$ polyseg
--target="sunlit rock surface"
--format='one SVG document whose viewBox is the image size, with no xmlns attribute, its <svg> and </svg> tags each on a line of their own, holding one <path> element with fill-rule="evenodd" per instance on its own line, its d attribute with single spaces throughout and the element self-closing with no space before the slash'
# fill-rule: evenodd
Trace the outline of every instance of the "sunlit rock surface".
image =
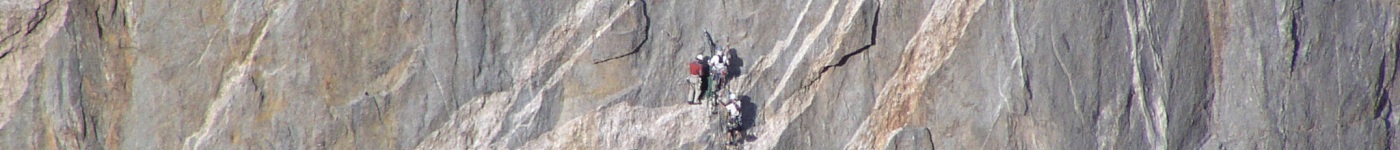
<svg viewBox="0 0 1400 150">
<path fill-rule="evenodd" d="M 789 0 L 785 1 L 525 0 L 521 1 L 235 0 L 129 1 L 103 0 L 2 0 L 0 8 L 0 149 L 732 149 L 1400 149 L 1400 96 L 1394 95 L 1400 44 L 1400 0 L 1189 0 L 1167 1 L 1125 0 L 1063 1 L 1029 0 Z M 705 32 L 713 33 L 715 43 L 734 49 L 736 78 L 726 86 L 744 99 L 748 137 L 739 146 L 723 146 L 721 120 L 708 107 L 686 104 L 685 63 L 708 48 Z"/>
</svg>

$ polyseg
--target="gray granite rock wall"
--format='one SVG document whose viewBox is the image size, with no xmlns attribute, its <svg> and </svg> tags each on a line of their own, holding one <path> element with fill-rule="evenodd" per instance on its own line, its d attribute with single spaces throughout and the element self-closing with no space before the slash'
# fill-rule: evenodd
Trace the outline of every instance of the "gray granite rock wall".
<svg viewBox="0 0 1400 150">
<path fill-rule="evenodd" d="M 1395 81 L 1400 45 L 1400 2 L 1383 0 L 1191 0 L 1169 1 L 1115 0 L 1048 1 L 1044 0 L 662 1 L 651 0 L 395 1 L 365 0 L 335 1 L 235 0 L 147 1 L 87 0 L 0 0 L 0 129 L 0 149 L 731 149 L 1400 149 Z M 720 118 L 707 107 L 685 104 L 685 62 L 708 48 L 704 31 L 712 32 L 716 43 L 733 49 L 736 75 L 726 88 L 744 98 L 748 136 L 735 148 L 722 145 Z"/>
</svg>

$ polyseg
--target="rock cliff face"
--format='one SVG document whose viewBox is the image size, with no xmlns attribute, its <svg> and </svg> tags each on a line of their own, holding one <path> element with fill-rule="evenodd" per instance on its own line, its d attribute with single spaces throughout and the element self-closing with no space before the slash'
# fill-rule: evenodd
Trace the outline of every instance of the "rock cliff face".
<svg viewBox="0 0 1400 150">
<path fill-rule="evenodd" d="M 1052 1 L 1040 0 L 789 0 L 767 1 L 599 0 L 391 1 L 369 0 L 183 0 L 179 1 L 55 0 L 0 0 L 0 126 L 0 149 L 749 149 L 1400 149 L 1400 89 L 1395 86 L 1400 45 L 1400 0 L 1177 0 L 1171 1 L 1117 0 Z M 708 107 L 686 104 L 685 62 L 709 47 L 703 31 L 714 33 L 716 43 L 734 49 L 736 77 L 726 88 L 742 95 L 749 135 L 739 147 L 722 147 L 720 120 Z"/>
</svg>

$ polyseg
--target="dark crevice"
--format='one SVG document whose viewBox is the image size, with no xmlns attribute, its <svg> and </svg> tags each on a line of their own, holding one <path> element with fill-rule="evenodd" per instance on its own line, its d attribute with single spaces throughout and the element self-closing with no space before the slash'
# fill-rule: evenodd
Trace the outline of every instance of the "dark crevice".
<svg viewBox="0 0 1400 150">
<path fill-rule="evenodd" d="M 118 0 L 113 0 L 111 7 L 111 9 L 109 13 L 109 17 L 114 18 L 119 18 L 116 16 L 120 13 L 118 13 L 120 1 Z"/>
<path fill-rule="evenodd" d="M 642 41 L 633 47 L 632 51 L 621 55 L 612 57 L 599 61 L 594 62 L 593 64 L 597 64 L 605 62 L 632 55 L 637 53 L 641 51 L 644 45 L 648 42 L 650 38 L 651 28 L 651 19 L 649 15 L 647 2 L 644 0 L 640 0 L 641 5 L 641 9 L 644 22 L 643 31 L 643 37 Z"/>
<path fill-rule="evenodd" d="M 1394 110 L 1390 106 L 1390 94 L 1389 90 L 1391 85 L 1386 85 L 1387 81 L 1393 82 L 1395 78 L 1393 73 L 1387 80 L 1385 74 L 1386 70 L 1387 59 L 1383 58 L 1380 69 L 1380 75 L 1377 82 L 1379 83 L 1377 88 L 1379 97 L 1377 98 L 1379 102 L 1375 109 L 1373 119 L 1380 120 L 1384 125 L 1386 132 L 1384 133 L 1395 133 L 1393 125 L 1389 119 L 1393 117 L 1392 115 Z M 1388 145 L 1393 145 L 1393 135 L 1385 135 L 1384 143 L 1383 146 Z M 1400 49 L 1397 50 L 1393 56 L 1400 57 Z M 1396 46 L 1400 48 L 1400 45 Z M 1396 62 L 1400 64 L 1400 61 Z"/>
<path fill-rule="evenodd" d="M 1033 90 L 1030 87 L 1030 78 L 1031 77 L 1027 76 L 1023 79 L 1026 81 L 1024 85 L 1025 86 L 1028 97 L 1027 98 L 1023 100 L 1022 105 L 1021 115 L 1025 115 L 1029 114 L 1029 113 L 1031 102 L 1034 98 Z"/>
<path fill-rule="evenodd" d="M 1293 47 L 1292 48 L 1292 58 L 1291 56 L 1289 71 L 1292 72 L 1296 69 L 1299 60 L 1302 47 L 1304 46 L 1302 42 L 1299 34 L 1300 30 L 1299 23 L 1302 18 L 1300 16 L 1302 13 L 1303 6 L 1303 2 L 1299 1 L 1296 8 L 1292 11 L 1292 18 L 1290 22 L 1290 36 Z"/>
<path fill-rule="evenodd" d="M 100 127 L 98 127 L 102 125 L 100 121 L 102 119 L 99 115 L 101 114 L 100 110 L 94 109 L 89 107 L 95 107 L 90 105 L 84 100 L 77 100 L 78 106 L 75 107 L 80 114 L 79 115 L 82 119 L 83 123 L 82 127 L 83 127 L 82 135 L 84 142 L 88 146 L 102 145 L 106 145 L 105 140 L 99 140 L 98 138 L 102 137 L 104 133 L 102 131 Z"/>
<path fill-rule="evenodd" d="M 103 28 L 101 18 L 98 16 L 101 16 L 98 10 L 94 10 L 92 11 L 93 15 L 93 22 L 95 25 L 95 26 L 97 33 L 97 37 L 100 38 L 104 36 L 105 34 L 105 32 Z"/>
<path fill-rule="evenodd" d="M 1146 94 L 1144 93 L 1138 93 L 1130 87 L 1126 90 L 1128 94 L 1122 100 L 1127 102 L 1122 105 L 1123 113 L 1119 113 L 1116 120 L 1114 120 L 1118 122 L 1111 122 L 1115 125 L 1109 125 L 1112 126 L 1118 126 L 1124 128 L 1130 128 L 1133 121 L 1137 121 L 1132 117 L 1136 115 L 1133 114 L 1135 102 L 1134 98 L 1140 94 Z M 1115 134 L 1114 134 L 1112 138 L 1116 138 L 1123 139 L 1126 137 L 1133 137 L 1130 132 L 1128 136 L 1120 132 Z M 1137 108 L 1139 112 L 1146 115 L 1148 108 Z M 1099 123 L 1097 112 L 1093 119 L 1095 123 Z M 1138 101 L 1136 102 L 1143 103 L 1145 107 L 1148 103 L 1145 101 Z M 1114 147 L 1118 147 L 1123 145 L 1113 145 Z M 1139 118 L 1142 119 L 1151 119 L 1149 118 Z"/>
<path fill-rule="evenodd" d="M 1022 107 L 1021 114 L 1024 115 L 1029 113 L 1031 102 L 1035 97 L 1032 86 L 1033 77 L 1031 73 L 1030 66 L 1029 59 L 1025 56 L 1027 55 L 1025 50 L 1021 48 L 1021 45 L 1019 36 L 1014 36 L 1011 38 L 1016 38 L 1015 42 L 1019 57 L 1020 68 L 1023 82 L 1023 87 L 1025 90 L 1027 96 L 1022 103 Z M 1011 19 L 1010 23 L 1013 25 L 1017 23 L 1015 20 L 1017 18 L 1009 18 Z M 1010 32 L 1019 33 L 1018 29 L 1012 28 Z M 1017 9 L 1013 7 L 1007 9 Z"/>
<path fill-rule="evenodd" d="M 0 53 L 0 60 L 2 60 L 10 55 L 13 50 L 9 51 L 6 51 L 2 53 Z"/>
<path fill-rule="evenodd" d="M 452 8 L 453 14 L 451 21 L 452 32 L 451 33 L 452 42 L 457 43 L 464 43 L 460 37 L 461 34 L 460 29 L 462 28 L 459 23 L 461 11 L 461 6 L 460 4 L 462 0 L 454 0 L 454 4 Z M 461 67 L 459 63 L 461 60 L 461 54 L 462 44 L 452 44 L 452 53 L 453 51 L 451 69 L 449 74 L 458 74 Z M 461 93 L 461 87 L 458 86 L 457 81 L 463 80 L 456 77 L 458 76 L 449 76 L 448 83 L 451 88 L 451 93 Z M 446 102 L 450 103 L 449 108 L 461 107 L 460 99 L 453 99 Z M 459 97 L 460 95 L 445 93 L 441 93 L 450 97 Z M 439 126 L 430 128 L 441 128 Z"/>
<path fill-rule="evenodd" d="M 1389 58 L 1383 56 L 1378 69 L 1378 75 L 1375 84 L 1377 86 L 1375 90 L 1377 98 L 1377 104 L 1374 110 L 1373 117 L 1374 118 L 1383 120 L 1382 116 L 1389 113 L 1386 112 L 1389 104 L 1389 93 L 1386 89 L 1391 85 L 1387 85 L 1387 66 Z"/>
<path fill-rule="evenodd" d="M 487 54 L 493 47 L 496 41 L 492 40 L 491 31 L 490 33 L 489 25 L 485 25 L 488 21 L 486 16 L 489 16 L 487 8 L 491 8 L 491 4 L 484 1 L 477 1 L 481 2 L 480 7 L 476 14 L 478 15 L 478 22 L 480 25 L 480 32 L 485 35 L 480 38 L 482 42 L 481 54 L 478 55 L 477 59 L 476 68 L 476 72 L 470 80 L 478 80 L 482 74 L 486 72 L 484 63 L 488 61 L 486 61 L 487 56 L 492 56 Z M 491 87 L 487 87 L 477 86 L 477 88 L 482 88 L 481 90 L 485 91 L 489 91 Z M 502 72 L 496 72 L 499 77 L 505 71 L 500 71 Z M 487 94 L 483 92 L 482 95 Z"/>
<path fill-rule="evenodd" d="M 843 66 L 853 57 L 857 55 L 862 54 L 877 44 L 878 30 L 879 21 L 880 17 L 880 7 L 877 3 L 874 10 L 869 33 L 870 35 L 868 39 L 871 42 L 859 48 L 852 52 L 845 54 L 838 60 L 836 64 L 828 65 L 823 66 L 819 71 L 815 74 L 816 76 L 803 85 L 803 89 L 809 88 L 810 86 L 824 77 L 825 73 L 829 71 L 834 68 Z"/>
<path fill-rule="evenodd" d="M 103 22 L 103 18 L 101 12 L 100 7 L 101 4 L 93 4 L 92 9 L 92 21 L 97 32 L 97 38 L 101 39 L 103 37 L 108 34 L 105 32 L 108 32 L 104 29 Z M 115 9 L 116 4 L 114 2 L 113 5 L 113 9 Z M 110 15 L 116 15 L 114 14 L 107 14 Z"/>
<path fill-rule="evenodd" d="M 938 148 L 934 147 L 937 145 L 933 143 L 939 143 L 934 139 L 935 135 L 933 131 L 928 127 L 924 127 L 925 131 L 924 133 L 926 133 L 928 138 L 928 141 L 930 145 L 926 145 L 931 149 L 935 150 Z"/>
<path fill-rule="evenodd" d="M 1028 113 L 1030 102 L 1028 102 L 1036 97 L 1033 91 L 1032 84 L 1032 77 L 1030 73 L 1029 67 L 1023 51 L 1020 55 L 1021 71 L 1023 78 L 1023 87 L 1025 88 L 1027 95 L 1026 101 L 1024 102 L 1023 107 L 1022 113 Z"/>
<path fill-rule="evenodd" d="M 451 20 L 451 22 L 454 27 L 459 25 L 460 14 L 461 14 L 460 10 L 459 10 L 461 6 L 460 4 L 461 0 L 456 0 L 455 2 L 454 0 L 453 13 L 453 17 Z M 458 32 L 456 28 L 453 29 L 454 37 Z"/>
<path fill-rule="evenodd" d="M 129 24 L 127 24 L 128 18 L 125 13 L 122 13 L 122 17 L 115 17 L 117 11 L 116 7 L 117 9 L 116 3 L 114 3 L 113 16 L 114 18 L 121 19 L 117 22 L 120 23 L 125 28 L 129 27 Z M 128 34 L 127 36 L 129 36 Z"/>
<path fill-rule="evenodd" d="M 1387 146 L 1391 146 L 1394 145 L 1393 141 L 1394 136 L 1389 135 L 1385 135 L 1385 138 L 1381 146 L 1383 147 Z M 1385 123 L 1386 133 L 1394 133 L 1397 132 L 1393 130 L 1392 125 L 1390 122 L 1386 121 L 1384 121 Z"/>
<path fill-rule="evenodd" d="M 1390 74 L 1389 80 L 1385 75 L 1387 71 L 1386 64 L 1391 64 L 1387 61 L 1394 61 L 1396 65 L 1400 65 L 1400 60 L 1394 60 L 1396 59 L 1400 59 L 1400 40 L 1391 44 L 1396 48 L 1392 50 L 1391 55 L 1388 60 L 1387 57 L 1383 57 L 1380 68 L 1379 69 L 1381 73 L 1377 82 L 1379 82 L 1378 89 L 1379 94 L 1377 107 L 1374 113 L 1373 119 L 1381 121 L 1384 125 L 1386 133 L 1392 133 L 1385 136 L 1382 146 L 1394 145 L 1395 131 L 1394 124 L 1389 119 L 1393 118 L 1393 111 L 1395 111 L 1391 105 L 1390 93 L 1389 90 L 1393 87 L 1385 83 L 1394 83 L 1396 74 Z M 1395 69 L 1400 71 L 1400 68 Z"/>
<path fill-rule="evenodd" d="M 1138 93 L 1130 87 L 1130 88 L 1126 90 L 1128 94 L 1124 99 L 1125 103 L 1121 106 L 1123 109 L 1123 113 L 1118 114 L 1119 119 L 1117 123 L 1122 126 L 1132 126 L 1130 125 L 1126 125 L 1130 123 L 1124 123 L 1127 122 L 1132 121 L 1131 114 L 1132 116 L 1134 107 L 1132 107 L 1135 103 L 1134 97 L 1139 96 L 1137 95 L 1143 93 Z M 1146 113 L 1147 108 L 1137 108 L 1142 109 L 1142 113 Z M 1141 118 L 1144 119 L 1149 119 L 1147 118 Z M 1145 101 L 1141 103 L 1146 103 Z M 1097 118 L 1092 119 L 1098 119 Z M 1094 121 L 1097 122 L 1097 120 Z"/>
<path fill-rule="evenodd" d="M 47 18 L 48 10 L 51 3 L 57 0 L 51 0 L 46 2 L 45 2 L 38 7 L 33 15 L 34 20 L 33 18 L 30 22 L 30 27 L 28 31 L 26 31 L 26 35 L 31 34 L 37 29 L 39 28 L 39 24 L 46 20 Z"/>
<path fill-rule="evenodd" d="M 1024 88 L 1025 86 L 1028 97 L 1022 103 L 1022 108 L 1021 112 L 1023 116 L 1029 113 L 1031 102 L 1034 98 L 1033 90 L 1031 88 L 1030 80 L 1030 76 L 1026 76 L 1024 79 L 1025 81 Z"/>
</svg>

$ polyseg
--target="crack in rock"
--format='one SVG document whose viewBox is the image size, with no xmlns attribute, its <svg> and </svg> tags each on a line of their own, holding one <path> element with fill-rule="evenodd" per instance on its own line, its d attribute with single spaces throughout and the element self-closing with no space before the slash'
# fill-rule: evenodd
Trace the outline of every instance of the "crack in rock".
<svg viewBox="0 0 1400 150">
<path fill-rule="evenodd" d="M 651 18 L 648 11 L 648 3 L 644 0 L 638 0 L 640 3 L 641 10 L 644 22 L 643 31 L 642 41 L 635 46 L 630 52 L 617 56 L 612 57 L 599 61 L 594 62 L 593 64 L 597 64 L 601 63 L 606 62 L 620 58 L 633 55 L 641 51 L 644 45 L 648 43 L 650 39 L 651 31 Z"/>
<path fill-rule="evenodd" d="M 850 59 L 856 55 L 862 54 L 877 44 L 878 30 L 880 7 L 879 5 L 876 5 L 874 9 L 872 20 L 870 27 L 869 37 L 870 43 L 863 46 L 859 48 L 852 52 L 845 54 L 838 60 L 836 64 L 828 65 L 823 66 L 816 74 L 814 78 L 808 81 L 808 83 L 803 86 L 802 89 L 807 89 L 817 81 L 823 78 L 826 72 L 827 72 L 834 68 L 844 66 Z"/>
<path fill-rule="evenodd" d="M 1290 58 L 1289 71 L 1292 72 L 1297 69 L 1298 61 L 1301 57 L 1305 57 L 1305 55 L 1300 55 L 1300 53 L 1305 53 L 1303 50 L 1304 45 L 1301 41 L 1299 33 L 1300 31 L 1299 22 L 1303 18 L 1299 17 L 1303 12 L 1303 1 L 1297 1 L 1297 6 L 1290 15 L 1290 23 L 1289 38 L 1292 45 L 1292 55 Z"/>
</svg>

